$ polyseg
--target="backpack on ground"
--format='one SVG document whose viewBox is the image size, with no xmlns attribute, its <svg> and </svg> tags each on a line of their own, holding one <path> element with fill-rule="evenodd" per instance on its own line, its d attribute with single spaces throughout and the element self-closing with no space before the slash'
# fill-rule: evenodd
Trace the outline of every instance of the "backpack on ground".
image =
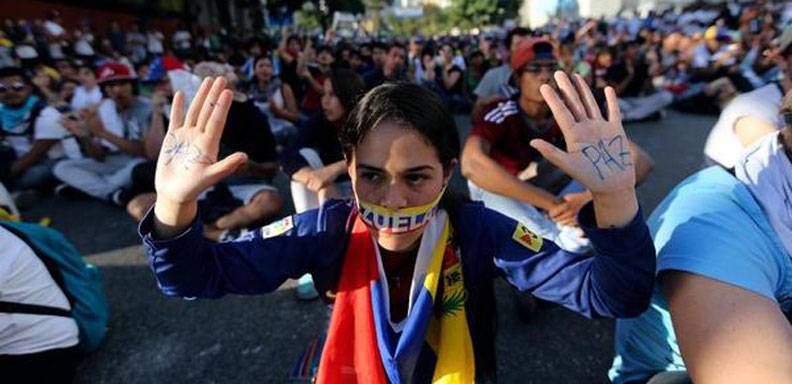
<svg viewBox="0 0 792 384">
<path fill-rule="evenodd" d="M 79 252 L 59 231 L 35 224 L 11 221 L 0 221 L 0 225 L 15 235 L 27 244 L 45 265 L 53 279 L 69 300 L 71 307 L 70 311 L 52 307 L 0 301 L 0 312 L 64 316 L 73 318 L 78 325 L 80 341 L 77 348 L 82 352 L 89 353 L 98 348 L 106 334 L 109 315 L 109 309 L 102 286 L 100 271 L 96 266 L 86 263 Z"/>
</svg>

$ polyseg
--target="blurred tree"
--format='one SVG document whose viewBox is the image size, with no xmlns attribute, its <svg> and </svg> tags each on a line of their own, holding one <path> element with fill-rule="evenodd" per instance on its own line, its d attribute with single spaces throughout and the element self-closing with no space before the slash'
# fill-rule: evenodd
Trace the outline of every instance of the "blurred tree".
<svg viewBox="0 0 792 384">
<path fill-rule="evenodd" d="M 305 2 L 300 9 L 294 13 L 295 25 L 301 29 L 310 31 L 322 27 L 322 15 L 318 8 L 312 2 Z"/>
<path fill-rule="evenodd" d="M 391 3 L 386 0 L 363 0 L 363 3 L 367 9 L 371 11 L 371 16 L 373 23 L 373 31 L 376 36 L 379 32 L 381 15 L 381 11 Z"/>
<path fill-rule="evenodd" d="M 447 9 L 443 9 L 433 4 L 428 4 L 423 6 L 423 15 L 419 18 L 397 18 L 390 14 L 386 19 L 387 25 L 393 34 L 409 36 L 418 34 L 429 35 L 438 35 L 446 33 L 455 26 L 451 21 L 450 13 Z"/>
<path fill-rule="evenodd" d="M 509 19 L 514 19 L 518 18 L 519 13 L 519 9 L 522 3 L 521 1 L 507 0 L 498 0 L 498 14 L 495 20 L 497 24 L 502 24 L 504 20 Z"/>
<path fill-rule="evenodd" d="M 453 27 L 449 13 L 435 5 L 431 4 L 423 7 L 423 16 L 420 20 L 424 27 L 422 29 L 426 35 L 436 35 L 449 32 L 447 31 Z"/>
<path fill-rule="evenodd" d="M 494 24 L 499 16 L 504 13 L 503 8 L 499 8 L 499 0 L 452 0 L 449 9 L 449 16 L 453 25 L 463 30 Z"/>
</svg>

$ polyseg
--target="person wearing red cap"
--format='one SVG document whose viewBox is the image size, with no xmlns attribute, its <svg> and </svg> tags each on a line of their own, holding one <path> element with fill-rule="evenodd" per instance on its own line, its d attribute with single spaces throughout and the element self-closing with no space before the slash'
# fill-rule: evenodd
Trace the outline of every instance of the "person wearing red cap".
<svg viewBox="0 0 792 384">
<path fill-rule="evenodd" d="M 519 92 L 506 99 L 495 100 L 486 105 L 480 114 L 473 116 L 473 127 L 462 152 L 461 172 L 469 180 L 470 198 L 484 202 L 485 206 L 523 223 L 530 231 L 552 241 L 563 249 L 577 253 L 587 253 L 591 251 L 590 241 L 584 236 L 577 223 L 577 215 L 581 208 L 592 199 L 590 192 L 574 181 L 565 173 L 545 160 L 539 152 L 530 146 L 531 140 L 540 139 L 565 148 L 564 138 L 540 92 L 542 84 L 551 84 L 553 74 L 559 67 L 556 46 L 548 39 L 532 38 L 522 42 L 513 50 L 511 58 L 512 80 Z M 643 180 L 651 168 L 651 160 L 642 150 L 628 141 L 624 143 L 617 143 L 613 149 L 619 153 L 632 156 L 638 182 Z M 515 297 L 520 317 L 527 321 L 537 305 L 531 294 L 522 293 Z M 569 82 L 565 75 L 557 78 Z"/>
<path fill-rule="evenodd" d="M 476 99 L 471 112 L 471 116 L 478 116 L 484 106 L 497 99 L 513 95 L 513 88 L 509 84 L 512 72 L 508 58 L 511 53 L 515 51 L 517 46 L 524 41 L 530 38 L 531 32 L 528 28 L 516 27 L 508 32 L 504 44 L 508 50 L 507 55 L 502 65 L 489 69 L 473 91 L 473 93 Z"/>
<path fill-rule="evenodd" d="M 511 57 L 512 80 L 520 92 L 508 99 L 499 99 L 486 105 L 479 116 L 474 118 L 472 131 L 464 147 L 461 164 L 463 175 L 468 178 L 472 199 L 483 201 L 486 206 L 522 222 L 532 231 L 555 242 L 562 248 L 575 252 L 588 252 L 590 247 L 589 241 L 582 236 L 575 223 L 577 211 L 592 198 L 589 193 L 562 171 L 549 164 L 529 143 L 534 139 L 542 139 L 560 146 L 564 145 L 562 134 L 554 120 L 539 90 L 541 85 L 552 83 L 553 72 L 559 68 L 556 49 L 552 41 L 540 38 L 533 38 L 518 44 Z M 631 143 L 622 143 L 618 151 L 632 154 L 636 167 L 638 182 L 644 179 L 649 170 L 651 161 L 645 153 Z"/>
<path fill-rule="evenodd" d="M 85 152 L 90 155 L 86 158 L 60 161 L 53 170 L 56 177 L 64 183 L 56 189 L 56 193 L 64 193 L 72 188 L 91 196 L 110 201 L 118 205 L 124 205 L 123 190 L 131 183 L 131 171 L 136 164 L 145 161 L 143 138 L 151 119 L 151 104 L 135 95 L 136 80 L 130 68 L 120 63 L 107 62 L 97 70 L 98 81 L 106 97 L 100 104 L 95 113 L 88 113 L 84 117 L 70 123 L 68 129 L 88 138 L 81 141 L 89 145 Z"/>
</svg>

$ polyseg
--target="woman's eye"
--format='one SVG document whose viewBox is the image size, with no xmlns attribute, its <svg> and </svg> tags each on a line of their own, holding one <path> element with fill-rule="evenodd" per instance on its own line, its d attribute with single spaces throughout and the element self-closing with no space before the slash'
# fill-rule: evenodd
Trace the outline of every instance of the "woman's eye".
<svg viewBox="0 0 792 384">
<path fill-rule="evenodd" d="M 414 175 L 410 175 L 406 176 L 406 178 L 409 184 L 414 185 L 420 184 L 420 183 L 429 178 L 425 175 L 418 174 Z"/>
<path fill-rule="evenodd" d="M 376 183 L 381 181 L 383 177 L 379 174 L 375 173 L 365 172 L 360 175 L 361 178 L 369 182 Z"/>
</svg>

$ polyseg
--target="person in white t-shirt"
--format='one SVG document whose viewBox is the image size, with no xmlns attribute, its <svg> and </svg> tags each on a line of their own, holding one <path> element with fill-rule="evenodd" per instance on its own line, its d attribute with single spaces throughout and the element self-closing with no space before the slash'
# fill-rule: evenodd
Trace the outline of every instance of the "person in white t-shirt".
<svg viewBox="0 0 792 384">
<path fill-rule="evenodd" d="M 79 30 L 74 30 L 74 38 L 75 40 L 73 49 L 75 54 L 84 58 L 89 59 L 93 57 L 95 53 L 93 46 L 95 39 L 94 35 L 87 28 L 83 31 Z"/>
<path fill-rule="evenodd" d="M 720 165 L 726 168 L 732 168 L 744 149 L 750 146 L 764 136 L 783 128 L 783 122 L 778 113 L 784 94 L 792 89 L 792 26 L 788 26 L 780 37 L 778 50 L 774 53 L 783 77 L 780 81 L 771 83 L 753 91 L 741 95 L 730 102 L 722 112 L 717 122 L 711 131 L 705 145 L 704 151 L 705 157 L 704 166 Z"/>
<path fill-rule="evenodd" d="M 504 58 L 503 64 L 497 67 L 489 69 L 484 75 L 477 87 L 473 90 L 476 100 L 471 112 L 471 116 L 475 117 L 479 115 L 484 106 L 491 102 L 500 98 L 508 98 L 516 92 L 513 87 L 508 84 L 511 77 L 511 69 L 507 58 Z M 531 35 L 531 31 L 525 28 L 518 27 L 510 31 L 507 36 L 505 43 L 511 54 L 522 41 L 527 40 Z"/>
<path fill-rule="evenodd" d="M 60 15 L 58 11 L 52 11 L 48 17 L 43 23 L 44 31 L 48 40 L 49 54 L 52 59 L 58 59 L 66 57 L 63 52 L 63 43 L 65 42 L 66 32 L 64 28 L 60 25 L 61 21 Z"/>
<path fill-rule="evenodd" d="M 54 183 L 52 170 L 56 160 L 64 156 L 62 142 L 68 135 L 59 122 L 61 114 L 41 98 L 34 94 L 29 78 L 21 68 L 15 67 L 0 68 L 0 181 L 12 190 L 24 190 L 44 188 Z"/>
<path fill-rule="evenodd" d="M 148 29 L 146 32 L 147 45 L 147 49 L 150 54 L 154 56 L 162 55 L 164 52 L 164 48 L 163 43 L 164 37 L 163 33 L 155 29 Z"/>
<path fill-rule="evenodd" d="M 72 194 L 75 189 L 96 198 L 107 200 L 121 206 L 126 204 L 120 197 L 123 189 L 131 184 L 131 172 L 135 165 L 144 161 L 145 148 L 142 141 L 151 119 L 151 106 L 149 102 L 135 95 L 136 81 L 128 67 L 120 63 L 108 62 L 98 69 L 99 82 L 109 97 L 101 102 L 95 113 L 74 123 L 68 122 L 69 130 L 80 136 L 88 156 L 87 158 L 63 160 L 54 167 L 53 172 L 62 183 L 56 190 L 56 194 Z"/>
<path fill-rule="evenodd" d="M 139 24 L 132 24 L 132 30 L 126 34 L 126 38 L 127 42 L 126 47 L 130 54 L 130 59 L 136 64 L 143 62 L 147 56 L 147 46 L 148 40 L 146 36 L 141 32 Z"/>
<path fill-rule="evenodd" d="M 80 85 L 75 89 L 75 93 L 70 102 L 71 111 L 80 111 L 89 108 L 96 108 L 102 100 L 102 93 L 97 81 L 95 73 L 89 65 L 81 65 L 78 69 L 78 74 Z"/>
<path fill-rule="evenodd" d="M 174 50 L 178 57 L 183 58 L 188 56 L 191 54 L 192 46 L 192 37 L 189 31 L 185 28 L 181 27 L 173 34 L 172 39 Z"/>
<path fill-rule="evenodd" d="M 66 316 L 12 313 L 0 313 L 0 370 L 4 383 L 12 377 L 27 383 L 69 383 L 74 374 L 78 356 L 76 350 L 79 339 L 79 329 L 74 319 Z M 53 279 L 44 264 L 27 244 L 8 230 L 0 226 L 0 276 L 0 301 L 11 303 L 45 306 L 71 311 L 70 304 L 66 296 Z"/>
</svg>

